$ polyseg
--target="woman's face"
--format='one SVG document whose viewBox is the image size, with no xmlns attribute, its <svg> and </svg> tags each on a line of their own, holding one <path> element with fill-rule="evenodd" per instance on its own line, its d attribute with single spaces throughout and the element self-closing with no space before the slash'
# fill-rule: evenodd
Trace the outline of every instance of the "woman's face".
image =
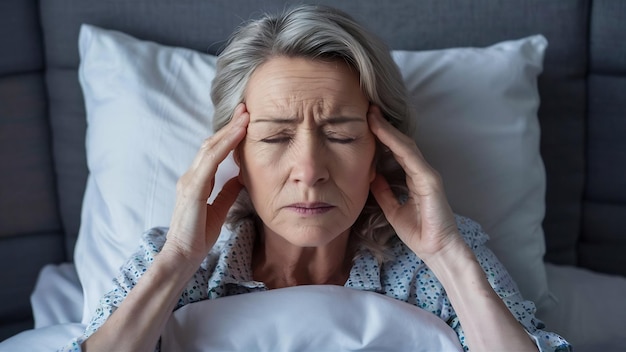
<svg viewBox="0 0 626 352">
<path fill-rule="evenodd" d="M 248 83 L 245 100 L 250 119 L 246 137 L 237 150 L 236 157 L 241 169 L 240 176 L 250 195 L 253 204 L 264 225 L 265 234 L 277 234 L 292 244 L 301 247 L 316 247 L 328 244 L 342 234 L 346 235 L 362 210 L 368 197 L 370 184 L 375 175 L 374 157 L 375 151 L 375 138 L 369 129 L 366 116 L 369 106 L 368 100 L 361 91 L 358 74 L 342 61 L 325 61 L 296 58 L 277 57 L 270 60 L 256 70 Z"/>
</svg>

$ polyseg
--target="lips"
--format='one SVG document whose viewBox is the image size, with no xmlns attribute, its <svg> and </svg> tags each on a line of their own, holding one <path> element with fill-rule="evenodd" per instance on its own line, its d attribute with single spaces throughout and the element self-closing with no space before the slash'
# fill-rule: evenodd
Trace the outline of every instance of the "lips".
<svg viewBox="0 0 626 352">
<path fill-rule="evenodd" d="M 323 214 L 335 208 L 336 207 L 328 203 L 320 202 L 314 202 L 310 203 L 295 203 L 285 207 L 295 212 L 302 215 L 316 215 Z"/>
</svg>

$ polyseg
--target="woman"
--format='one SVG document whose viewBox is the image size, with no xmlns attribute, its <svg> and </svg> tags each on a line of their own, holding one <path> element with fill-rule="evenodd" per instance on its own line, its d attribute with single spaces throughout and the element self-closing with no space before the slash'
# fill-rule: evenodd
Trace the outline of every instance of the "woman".
<svg viewBox="0 0 626 352">
<path fill-rule="evenodd" d="M 145 235 L 141 250 L 128 261 L 116 283 L 116 288 L 105 296 L 86 334 L 65 349 L 152 351 L 156 347 L 165 324 L 174 309 L 195 301 L 237 294 L 307 284 L 331 284 L 378 291 L 431 311 L 452 325 L 465 349 L 482 350 L 570 350 L 569 344 L 557 335 L 539 330 L 532 303 L 523 301 L 507 274 L 484 244 L 486 237 L 475 222 L 452 214 L 438 174 L 426 163 L 413 141 L 406 135 L 411 117 L 402 80 L 385 46 L 346 15 L 326 7 L 301 6 L 276 17 L 268 16 L 240 28 L 220 56 L 212 90 L 217 133 L 205 141 L 188 171 L 181 177 L 177 185 L 177 201 L 169 229 L 152 229 Z M 239 176 L 227 182 L 213 203 L 206 205 L 218 166 L 232 150 L 240 171 Z M 234 232 L 226 246 L 214 247 L 225 220 Z M 387 275 L 400 265 L 415 268 L 401 277 Z M 404 292 L 393 289 L 401 285 L 410 288 Z M 370 276 L 370 281 L 356 278 Z"/>
</svg>

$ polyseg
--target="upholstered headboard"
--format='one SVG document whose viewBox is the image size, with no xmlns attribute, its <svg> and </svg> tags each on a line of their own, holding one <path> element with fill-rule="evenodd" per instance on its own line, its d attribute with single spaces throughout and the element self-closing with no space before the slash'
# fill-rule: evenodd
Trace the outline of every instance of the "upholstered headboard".
<svg viewBox="0 0 626 352">
<path fill-rule="evenodd" d="M 594 2 L 589 16 L 590 39 L 588 55 L 587 78 L 587 115 L 585 121 L 584 143 L 586 160 L 584 164 L 585 178 L 580 232 L 577 238 L 577 264 L 600 271 L 605 271 L 626 275 L 626 260 L 623 254 L 626 247 L 626 236 L 621 224 L 626 215 L 626 125 L 626 101 L 623 96 L 626 91 L 626 45 L 623 40 L 626 29 L 626 4 L 621 1 Z"/>
</svg>

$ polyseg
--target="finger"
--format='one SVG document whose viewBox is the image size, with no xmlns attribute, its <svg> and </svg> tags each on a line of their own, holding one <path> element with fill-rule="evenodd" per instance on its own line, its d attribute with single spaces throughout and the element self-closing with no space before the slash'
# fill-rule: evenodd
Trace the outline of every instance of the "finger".
<svg viewBox="0 0 626 352">
<path fill-rule="evenodd" d="M 376 174 L 375 178 L 370 185 L 370 189 L 377 203 L 378 203 L 389 222 L 392 223 L 395 215 L 399 207 L 401 206 L 391 188 L 385 178 L 381 174 Z"/>
<path fill-rule="evenodd" d="M 438 184 L 439 177 L 436 171 L 428 164 L 412 139 L 398 130 L 382 117 L 382 114 L 377 106 L 372 105 L 368 113 L 368 121 L 372 132 L 379 140 L 382 143 L 389 148 L 395 158 L 404 170 L 409 180 L 414 181 L 417 187 L 416 191 L 420 194 L 431 193 L 433 186 Z"/>
<path fill-rule="evenodd" d="M 249 119 L 249 114 L 243 111 L 239 116 L 235 116 L 231 122 L 235 124 L 234 128 L 229 128 L 229 132 L 211 137 L 212 142 L 203 144 L 193 164 L 187 173 L 188 181 L 192 182 L 192 187 L 198 191 L 201 198 L 206 199 L 210 196 L 212 189 L 213 181 L 219 165 L 228 155 L 243 139 L 246 133 L 246 129 Z"/>
<path fill-rule="evenodd" d="M 224 221 L 229 210 L 236 200 L 243 186 L 239 181 L 237 177 L 233 177 L 227 181 L 211 205 L 207 207 L 207 222 L 215 224 L 223 224 Z"/>
<path fill-rule="evenodd" d="M 401 132 L 385 119 L 382 112 L 379 107 L 373 104 L 370 104 L 367 114 L 368 118 L 368 123 L 370 123 L 370 128 L 385 145 L 391 144 L 395 145 L 401 143 L 407 145 L 414 144 L 413 139 Z"/>
<path fill-rule="evenodd" d="M 378 139 L 382 143 L 390 149 L 396 159 L 406 171 L 408 165 L 407 160 L 411 160 L 415 154 L 422 156 L 414 142 L 410 137 L 402 133 L 383 118 L 380 108 L 374 105 L 371 105 L 368 111 L 368 123 L 372 132 Z"/>
<path fill-rule="evenodd" d="M 226 156 L 220 157 L 225 152 L 227 154 L 238 145 L 243 138 L 240 132 L 245 132 L 249 119 L 245 104 L 242 103 L 237 106 L 229 123 L 212 136 L 206 139 L 203 143 L 197 155 L 192 163 L 192 167 L 197 167 L 205 162 L 206 152 L 213 152 L 219 151 L 223 152 L 216 155 L 219 159 L 220 163 Z"/>
</svg>

